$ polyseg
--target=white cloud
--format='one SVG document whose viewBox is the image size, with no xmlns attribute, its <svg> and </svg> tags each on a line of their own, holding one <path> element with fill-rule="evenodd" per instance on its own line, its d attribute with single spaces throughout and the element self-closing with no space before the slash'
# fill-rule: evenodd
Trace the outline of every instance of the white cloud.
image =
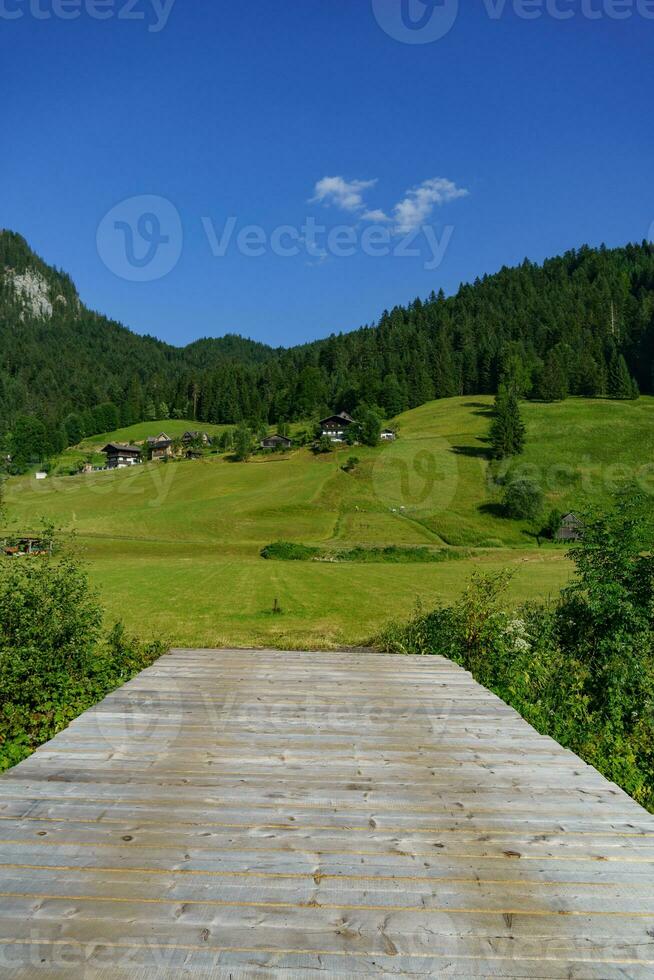
<svg viewBox="0 0 654 980">
<path fill-rule="evenodd" d="M 403 200 L 396 204 L 393 210 L 394 229 L 397 234 L 408 234 L 421 226 L 429 218 L 435 207 L 468 195 L 468 191 L 458 187 L 451 181 L 445 178 L 432 178 L 409 190 Z"/>
<path fill-rule="evenodd" d="M 446 178 L 438 177 L 426 180 L 421 184 L 408 190 L 403 199 L 393 206 L 391 216 L 381 209 L 367 209 L 364 200 L 364 192 L 376 185 L 378 180 L 347 180 L 341 176 L 331 177 L 327 176 L 317 182 L 310 203 L 321 203 L 326 206 L 334 206 L 356 215 L 363 220 L 375 223 L 393 223 L 393 233 L 400 235 L 409 234 L 422 226 L 429 218 L 436 207 L 465 196 L 469 193 L 466 189 L 460 188 L 452 181 Z"/>
<path fill-rule="evenodd" d="M 367 210 L 361 215 L 362 219 L 376 223 L 384 223 L 393 220 L 380 209 Z"/>
<path fill-rule="evenodd" d="M 356 180 L 348 181 L 339 175 L 334 177 L 325 177 L 318 181 L 315 186 L 314 196 L 309 203 L 319 202 L 328 205 L 333 205 L 347 211 L 356 213 L 364 209 L 363 192 L 376 184 L 377 180 Z"/>
</svg>

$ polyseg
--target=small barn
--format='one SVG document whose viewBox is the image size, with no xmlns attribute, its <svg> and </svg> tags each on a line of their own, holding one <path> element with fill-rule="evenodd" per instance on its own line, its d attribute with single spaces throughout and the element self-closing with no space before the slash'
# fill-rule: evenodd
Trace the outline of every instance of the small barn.
<svg viewBox="0 0 654 980">
<path fill-rule="evenodd" d="M 570 512 L 562 517 L 560 527 L 554 539 L 560 542 L 576 542 L 582 539 L 583 525 L 581 519 L 574 512 Z"/>
<path fill-rule="evenodd" d="M 141 451 L 139 447 L 124 444 L 114 443 L 110 443 L 101 450 L 107 457 L 107 469 L 122 468 L 138 464 L 141 460 Z"/>
<path fill-rule="evenodd" d="M 274 450 L 275 449 L 288 449 L 292 448 L 292 440 L 282 435 L 277 434 L 265 438 L 261 441 L 260 445 L 262 449 Z"/>
<path fill-rule="evenodd" d="M 9 557 L 36 556 L 44 556 L 52 553 L 52 541 L 36 537 L 26 537 L 10 540 L 5 540 L 0 547 L 0 552 Z"/>
<path fill-rule="evenodd" d="M 397 438 L 397 433 L 390 429 L 382 429 L 380 436 L 381 441 L 386 442 L 394 442 Z"/>
<path fill-rule="evenodd" d="M 330 416 L 320 421 L 321 435 L 329 438 L 334 442 L 343 442 L 346 430 L 353 424 L 355 420 L 345 412 Z"/>
</svg>

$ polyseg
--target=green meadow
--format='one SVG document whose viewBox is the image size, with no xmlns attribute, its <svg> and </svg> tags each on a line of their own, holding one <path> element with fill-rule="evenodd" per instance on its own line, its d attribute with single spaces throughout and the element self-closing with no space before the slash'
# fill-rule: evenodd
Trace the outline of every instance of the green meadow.
<svg viewBox="0 0 654 980">
<path fill-rule="evenodd" d="M 456 598 L 475 567 L 514 567 L 513 599 L 544 599 L 557 593 L 572 573 L 565 548 L 537 541 L 532 527 L 505 519 L 500 513 L 501 483 L 506 470 L 488 462 L 485 441 L 492 398 L 452 398 L 425 405 L 398 418 L 399 441 L 373 449 L 358 446 L 315 457 L 307 448 L 283 455 L 255 456 L 246 463 L 232 463 L 218 454 L 192 461 L 147 464 L 133 469 L 74 476 L 55 475 L 40 483 L 31 476 L 9 480 L 6 487 L 12 531 L 28 533 L 45 518 L 75 537 L 111 620 L 121 619 L 130 630 L 175 644 L 192 646 L 253 645 L 324 648 L 365 642 L 388 620 L 410 614 L 418 601 L 427 607 Z M 512 466 L 542 484 L 549 506 L 565 510 L 582 507 L 587 500 L 602 502 L 626 479 L 636 480 L 648 491 L 654 490 L 654 398 L 641 398 L 637 403 L 574 399 L 556 404 L 524 404 L 528 449 Z M 436 563 L 310 562 L 266 561 L 259 556 L 263 546 L 280 539 L 320 547 L 321 553 L 352 548 L 416 547 L 446 550 L 452 559 Z M 222 427 L 167 421 L 149 423 L 94 438 L 68 454 L 93 453 L 109 440 L 136 441 L 164 430 L 173 437 L 192 427 L 216 433 Z M 350 474 L 341 467 L 354 454 L 360 461 Z M 272 613 L 276 599 L 282 612 Z"/>
</svg>

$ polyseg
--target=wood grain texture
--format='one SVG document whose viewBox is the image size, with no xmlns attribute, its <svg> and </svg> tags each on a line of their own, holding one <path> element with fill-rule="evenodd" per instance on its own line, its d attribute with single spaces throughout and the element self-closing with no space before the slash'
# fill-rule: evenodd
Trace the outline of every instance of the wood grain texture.
<svg viewBox="0 0 654 980">
<path fill-rule="evenodd" d="M 321 653 L 175 650 L 92 710 L 0 780 L 0 974 L 10 980 L 35 977 L 161 979 L 184 976 L 213 977 L 409 976 L 606 979 L 654 977 L 654 818 L 580 759 L 538 733 L 464 671 L 442 658 L 395 657 L 360 651 Z"/>
</svg>

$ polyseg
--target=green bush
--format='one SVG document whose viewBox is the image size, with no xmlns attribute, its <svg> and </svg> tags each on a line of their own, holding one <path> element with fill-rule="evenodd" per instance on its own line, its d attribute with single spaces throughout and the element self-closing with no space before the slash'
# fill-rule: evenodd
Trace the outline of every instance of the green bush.
<svg viewBox="0 0 654 980">
<path fill-rule="evenodd" d="M 369 548 L 361 547 L 335 552 L 331 556 L 333 560 L 341 562 L 376 563 L 384 562 L 393 563 L 425 563 L 440 562 L 457 559 L 466 556 L 462 553 L 443 549 L 436 550 L 425 547 L 410 547 L 388 546 L 384 548 Z"/>
<path fill-rule="evenodd" d="M 331 551 L 296 543 L 280 541 L 266 546 L 261 551 L 261 557 L 268 560 L 291 561 L 306 561 L 321 560 L 326 562 L 375 563 L 426 563 L 447 561 L 466 557 L 468 553 L 443 549 L 435 550 L 424 547 L 407 547 L 389 546 L 385 548 L 369 548 L 361 547 L 337 551 Z"/>
<path fill-rule="evenodd" d="M 333 452 L 335 447 L 330 437 L 326 435 L 322 435 L 314 446 L 314 452 L 317 454 L 328 454 Z"/>
<path fill-rule="evenodd" d="M 541 532 L 543 536 L 551 540 L 555 540 L 561 528 L 561 524 L 563 515 L 558 509 L 552 509 Z"/>
<path fill-rule="evenodd" d="M 503 500 L 504 511 L 507 517 L 518 520 L 535 520 L 543 510 L 544 496 L 540 486 L 528 479 L 518 479 L 509 483 L 505 490 Z"/>
<path fill-rule="evenodd" d="M 159 657 L 166 650 L 162 643 L 144 645 L 128 637 L 121 626 L 116 626 L 107 637 L 102 633 L 102 615 L 97 596 L 91 591 L 85 571 L 73 556 L 51 558 L 0 559 L 0 770 L 16 764 L 44 741 L 52 737 L 78 715 Z"/>
<path fill-rule="evenodd" d="M 261 550 L 261 557 L 268 560 L 289 561 L 309 561 L 316 557 L 320 554 L 320 549 L 290 542 L 280 541 L 266 546 Z"/>
<path fill-rule="evenodd" d="M 390 624 L 377 640 L 382 649 L 397 652 L 445 655 L 472 672 L 474 677 L 519 711 L 533 726 L 567 746 L 632 795 L 639 802 L 654 811 L 654 563 L 652 552 L 652 532 L 646 499 L 633 490 L 619 498 L 610 513 L 585 513 L 583 539 L 571 553 L 577 569 L 575 581 L 562 592 L 556 606 L 527 605 L 514 612 L 505 611 L 504 597 L 511 573 L 491 575 L 475 574 L 467 590 L 454 606 L 416 614 L 408 624 Z"/>
</svg>

